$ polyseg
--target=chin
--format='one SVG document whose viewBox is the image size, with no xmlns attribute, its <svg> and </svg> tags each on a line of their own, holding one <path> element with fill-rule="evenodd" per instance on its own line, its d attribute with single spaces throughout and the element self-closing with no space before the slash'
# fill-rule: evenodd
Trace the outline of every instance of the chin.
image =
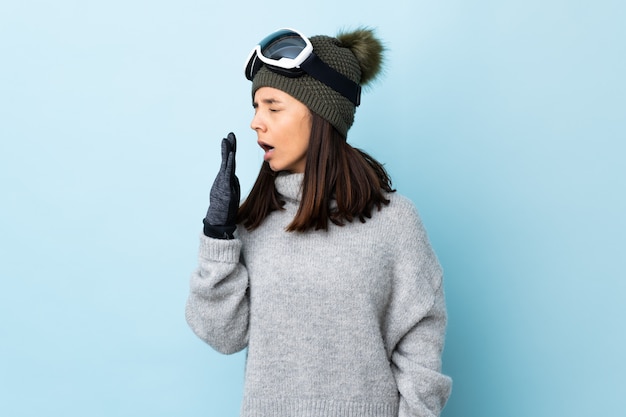
<svg viewBox="0 0 626 417">
<path fill-rule="evenodd" d="M 275 172 L 279 172 L 283 170 L 283 169 L 278 166 L 274 165 L 276 164 L 268 163 L 268 164 L 271 170 Z"/>
</svg>

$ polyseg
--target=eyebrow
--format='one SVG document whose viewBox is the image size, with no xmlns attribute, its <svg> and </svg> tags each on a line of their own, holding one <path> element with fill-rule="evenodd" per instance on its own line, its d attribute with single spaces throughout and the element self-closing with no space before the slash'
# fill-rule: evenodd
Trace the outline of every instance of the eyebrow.
<svg viewBox="0 0 626 417">
<path fill-rule="evenodd" d="M 283 103 L 281 101 L 274 98 L 267 98 L 260 101 L 264 104 L 272 105 L 273 104 L 279 104 Z M 253 107 L 256 108 L 258 107 L 258 102 L 256 101 L 253 102 Z"/>
</svg>

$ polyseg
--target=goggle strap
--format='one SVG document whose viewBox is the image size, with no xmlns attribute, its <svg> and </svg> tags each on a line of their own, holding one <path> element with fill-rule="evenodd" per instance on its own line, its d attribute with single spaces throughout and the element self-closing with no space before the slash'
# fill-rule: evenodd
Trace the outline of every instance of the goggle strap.
<svg viewBox="0 0 626 417">
<path fill-rule="evenodd" d="M 325 84 L 341 94 L 352 102 L 356 106 L 360 106 L 361 86 L 334 69 L 320 59 L 313 51 L 311 54 L 300 66 L 304 71 L 314 78 Z"/>
</svg>

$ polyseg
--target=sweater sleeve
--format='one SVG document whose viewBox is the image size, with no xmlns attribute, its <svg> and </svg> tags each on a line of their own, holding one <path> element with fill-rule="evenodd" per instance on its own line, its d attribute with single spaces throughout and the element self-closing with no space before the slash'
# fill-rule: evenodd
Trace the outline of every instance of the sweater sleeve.
<svg viewBox="0 0 626 417">
<path fill-rule="evenodd" d="M 400 395 L 399 413 L 398 417 L 438 417 L 450 394 L 452 381 L 449 377 L 441 373 L 441 360 L 444 344 L 447 317 L 443 287 L 443 276 L 441 267 L 431 247 L 418 215 L 412 206 L 407 215 L 408 223 L 400 234 L 397 249 L 399 255 L 395 271 L 399 294 L 395 298 L 395 319 L 398 338 L 391 355 L 391 365 Z"/>
<path fill-rule="evenodd" d="M 190 280 L 190 292 L 187 300 L 185 313 L 187 322 L 195 334 L 219 352 L 226 354 L 231 354 L 246 348 L 248 341 L 249 301 L 248 296 L 248 275 L 245 267 L 240 261 L 242 242 L 238 239 L 227 240 L 210 238 L 203 235 L 200 238 L 199 263 Z"/>
<path fill-rule="evenodd" d="M 451 379 L 441 373 L 441 354 L 443 346 L 445 323 L 445 307 L 443 295 L 440 287 L 435 296 L 435 301 L 429 313 L 411 328 L 400 341 L 392 355 L 392 367 L 400 394 L 400 407 L 398 417 L 434 417 L 439 416 L 449 396 L 451 388 Z"/>
</svg>

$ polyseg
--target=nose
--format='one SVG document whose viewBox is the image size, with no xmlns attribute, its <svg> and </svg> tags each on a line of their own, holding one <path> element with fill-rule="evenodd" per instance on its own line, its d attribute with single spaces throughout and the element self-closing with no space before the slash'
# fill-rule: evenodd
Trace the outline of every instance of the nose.
<svg viewBox="0 0 626 417">
<path fill-rule="evenodd" d="M 259 112 L 255 111 L 255 113 L 251 121 L 250 125 L 251 129 L 252 129 L 258 132 L 260 131 L 264 131 L 265 129 L 265 125 L 260 115 L 259 116 Z"/>
</svg>

